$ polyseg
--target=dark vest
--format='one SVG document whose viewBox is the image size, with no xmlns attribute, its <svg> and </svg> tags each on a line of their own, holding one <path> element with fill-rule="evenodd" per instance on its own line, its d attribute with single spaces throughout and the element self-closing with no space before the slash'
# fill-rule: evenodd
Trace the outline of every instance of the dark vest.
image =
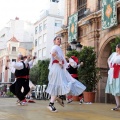
<svg viewBox="0 0 120 120">
<path fill-rule="evenodd" d="M 30 68 L 28 63 L 27 65 L 26 70 L 26 75 L 29 75 Z"/>
<path fill-rule="evenodd" d="M 15 77 L 26 76 L 27 72 L 26 71 L 26 67 L 24 62 L 22 61 L 20 62 L 22 62 L 24 67 L 22 68 L 24 69 L 19 70 L 15 70 Z"/>
<path fill-rule="evenodd" d="M 77 74 L 77 68 L 73 68 L 70 64 L 68 69 L 67 67 L 67 71 L 71 74 Z"/>
</svg>

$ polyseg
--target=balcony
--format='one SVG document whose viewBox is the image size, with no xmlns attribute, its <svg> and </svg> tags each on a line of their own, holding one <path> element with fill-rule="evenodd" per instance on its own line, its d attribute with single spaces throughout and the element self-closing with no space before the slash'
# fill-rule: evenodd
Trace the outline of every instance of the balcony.
<svg viewBox="0 0 120 120">
<path fill-rule="evenodd" d="M 86 8 L 84 8 L 78 11 L 78 21 L 80 21 L 83 17 L 87 16 L 83 13 L 86 11 Z"/>
<path fill-rule="evenodd" d="M 19 53 L 16 51 L 9 51 L 9 55 L 17 55 Z"/>
</svg>

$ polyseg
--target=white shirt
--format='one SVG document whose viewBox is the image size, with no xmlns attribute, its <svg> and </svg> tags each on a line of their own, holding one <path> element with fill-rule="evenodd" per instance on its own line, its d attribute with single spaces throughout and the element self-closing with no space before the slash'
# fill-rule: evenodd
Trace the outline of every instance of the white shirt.
<svg viewBox="0 0 120 120">
<path fill-rule="evenodd" d="M 22 60 L 18 62 L 14 62 L 10 63 L 12 64 L 10 68 L 11 72 L 14 73 L 15 73 L 15 69 L 20 70 L 24 68 L 24 66 L 22 62 L 24 60 Z M 32 59 L 29 63 L 28 61 L 27 58 L 24 62 L 27 67 L 27 63 L 28 63 L 30 68 L 34 67 L 33 66 L 33 61 Z"/>
</svg>

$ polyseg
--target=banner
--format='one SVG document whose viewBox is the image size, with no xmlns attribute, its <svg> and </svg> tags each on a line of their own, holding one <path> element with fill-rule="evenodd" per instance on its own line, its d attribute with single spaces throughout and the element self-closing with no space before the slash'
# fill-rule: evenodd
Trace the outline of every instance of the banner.
<svg viewBox="0 0 120 120">
<path fill-rule="evenodd" d="M 76 41 L 77 39 L 77 31 L 78 27 L 77 29 L 78 17 L 78 13 L 76 13 L 74 14 L 70 16 L 69 15 L 68 29 L 68 43 L 72 42 L 74 38 Z"/>
<path fill-rule="evenodd" d="M 102 28 L 103 30 L 109 28 L 110 28 L 117 25 L 117 11 L 116 4 L 116 0 L 102 0 Z"/>
</svg>

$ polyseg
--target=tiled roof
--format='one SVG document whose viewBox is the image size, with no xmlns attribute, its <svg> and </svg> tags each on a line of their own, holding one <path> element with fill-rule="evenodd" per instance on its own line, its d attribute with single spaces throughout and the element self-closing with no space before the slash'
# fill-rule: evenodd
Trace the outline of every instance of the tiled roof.
<svg viewBox="0 0 120 120">
<path fill-rule="evenodd" d="M 16 42 L 20 42 L 13 36 L 9 41 Z"/>
</svg>

